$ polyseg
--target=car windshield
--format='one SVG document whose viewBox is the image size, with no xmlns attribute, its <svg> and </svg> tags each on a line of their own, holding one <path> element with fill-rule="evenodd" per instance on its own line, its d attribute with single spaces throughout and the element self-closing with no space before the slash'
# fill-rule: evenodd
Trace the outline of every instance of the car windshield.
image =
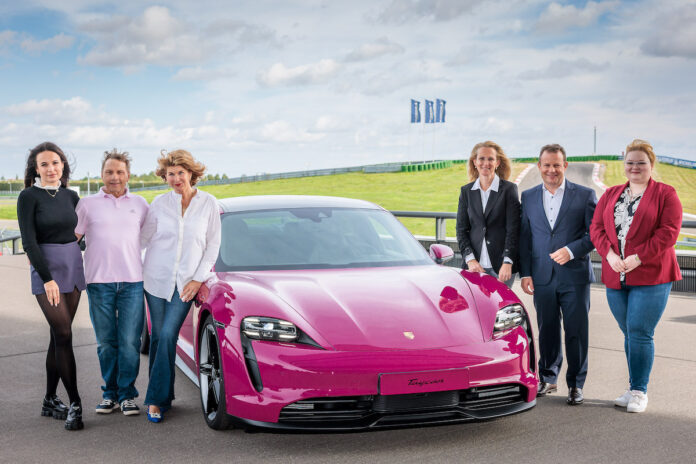
<svg viewBox="0 0 696 464">
<path fill-rule="evenodd" d="M 218 272 L 246 270 L 353 268 L 434 264 L 420 244 L 394 216 L 384 210 L 349 208 L 289 208 L 273 210 L 230 212 L 222 215 L 222 239 L 220 253 L 214 269 Z"/>
</svg>

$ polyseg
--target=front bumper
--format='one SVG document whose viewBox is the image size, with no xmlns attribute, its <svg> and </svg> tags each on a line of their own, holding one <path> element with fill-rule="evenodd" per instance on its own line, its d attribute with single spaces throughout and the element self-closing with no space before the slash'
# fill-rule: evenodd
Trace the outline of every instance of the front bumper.
<svg viewBox="0 0 696 464">
<path fill-rule="evenodd" d="M 239 328 L 228 327 L 219 330 L 228 413 L 245 424 L 259 427 L 304 430 L 355 430 L 414 425 L 438 424 L 487 419 L 518 413 L 533 408 L 536 403 L 537 376 L 531 368 L 530 345 L 523 329 L 518 327 L 499 339 L 476 345 L 427 350 L 370 352 L 362 351 L 340 352 L 299 345 L 254 341 L 252 346 L 256 365 L 252 367 L 242 351 Z M 386 389 L 380 377 L 385 374 L 404 375 L 406 380 L 413 374 L 430 374 L 434 372 L 446 372 L 441 383 L 431 382 Z M 256 369 L 262 385 L 255 385 L 250 369 Z M 412 388 L 413 393 L 404 393 L 404 388 Z"/>
</svg>

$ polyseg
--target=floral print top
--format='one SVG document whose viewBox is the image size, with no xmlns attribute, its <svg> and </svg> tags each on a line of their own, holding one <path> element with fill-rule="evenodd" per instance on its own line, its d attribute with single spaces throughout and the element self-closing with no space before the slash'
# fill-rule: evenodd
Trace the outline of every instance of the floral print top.
<svg viewBox="0 0 696 464">
<path fill-rule="evenodd" d="M 620 246 L 621 259 L 625 259 L 625 250 L 626 238 L 643 194 L 643 193 L 633 196 L 628 185 L 619 198 L 614 209 L 615 227 Z M 625 281 L 625 273 L 621 272 L 620 281 Z"/>
</svg>

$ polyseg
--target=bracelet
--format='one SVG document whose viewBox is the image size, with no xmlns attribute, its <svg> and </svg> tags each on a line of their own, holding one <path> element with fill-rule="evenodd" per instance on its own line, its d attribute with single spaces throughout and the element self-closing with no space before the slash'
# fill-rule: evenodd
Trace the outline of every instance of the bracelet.
<svg viewBox="0 0 696 464">
<path fill-rule="evenodd" d="M 636 254 L 633 255 L 638 265 L 641 265 L 642 263 L 638 255 Z"/>
</svg>

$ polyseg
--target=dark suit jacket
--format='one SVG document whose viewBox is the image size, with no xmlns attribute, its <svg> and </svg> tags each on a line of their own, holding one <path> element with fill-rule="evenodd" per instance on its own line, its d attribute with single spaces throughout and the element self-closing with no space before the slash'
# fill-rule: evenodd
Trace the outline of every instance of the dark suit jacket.
<svg viewBox="0 0 696 464">
<path fill-rule="evenodd" d="M 564 282 L 578 284 L 594 282 L 594 276 L 591 265 L 589 254 L 594 248 L 589 235 L 590 227 L 597 201 L 594 190 L 566 180 L 566 188 L 557 219 L 553 229 L 549 225 L 543 206 L 543 193 L 542 184 L 522 192 L 521 209 L 520 242 L 520 277 L 532 277 L 535 286 L 549 283 L 554 270 Z M 567 245 L 573 254 L 574 258 L 562 266 L 554 262 L 549 254 Z"/>
<path fill-rule="evenodd" d="M 482 207 L 480 190 L 471 190 L 475 182 L 462 186 L 459 201 L 456 230 L 459 246 L 463 258 L 472 253 L 479 261 L 484 237 L 493 269 L 497 272 L 503 263 L 503 258 L 508 257 L 513 261 L 512 272 L 517 272 L 519 263 L 518 252 L 520 205 L 517 187 L 514 183 L 501 179 L 498 192 L 491 190 L 487 203 L 485 212 Z M 463 268 L 468 268 L 464 261 Z"/>
<path fill-rule="evenodd" d="M 654 285 L 680 280 L 682 276 L 677 261 L 674 245 L 678 238 L 682 221 L 682 206 L 674 187 L 650 179 L 649 183 L 636 211 L 626 239 L 625 256 L 637 254 L 642 264 L 625 276 L 625 285 Z M 609 188 L 601 198 L 598 204 L 590 231 L 592 240 L 602 258 L 602 280 L 608 288 L 620 289 L 620 275 L 612 270 L 606 259 L 609 249 L 620 255 L 620 248 L 614 221 L 614 208 L 621 194 L 627 187 L 628 183 Z"/>
</svg>

